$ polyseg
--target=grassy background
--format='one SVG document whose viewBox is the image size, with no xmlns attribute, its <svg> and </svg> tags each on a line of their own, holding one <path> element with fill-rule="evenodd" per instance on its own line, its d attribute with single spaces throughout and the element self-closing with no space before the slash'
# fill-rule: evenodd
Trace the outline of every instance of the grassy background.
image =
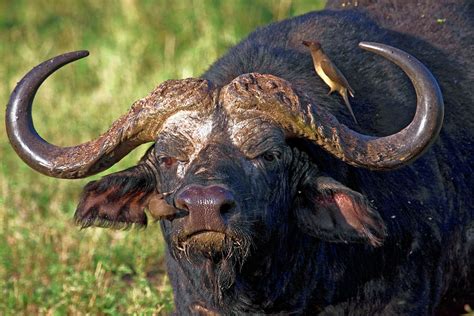
<svg viewBox="0 0 474 316">
<path fill-rule="evenodd" d="M 95 1 L 91 0 L 47 1 L 0 0 L 0 100 L 5 104 L 17 81 L 33 66 L 46 59 L 67 51 L 89 49 L 92 56 L 63 68 L 43 85 L 36 98 L 34 113 L 35 124 L 40 134 L 50 142 L 60 145 L 73 145 L 96 137 L 108 127 L 114 119 L 126 112 L 133 101 L 144 96 L 158 84 L 166 79 L 198 76 L 219 56 L 258 26 L 320 8 L 323 1 L 260 0 L 206 1 L 153 1 L 149 0 Z M 17 158 L 8 143 L 4 128 L 0 128 L 0 315 L 18 314 L 157 314 L 169 312 L 172 307 L 172 291 L 166 276 L 163 260 L 164 248 L 158 224 L 152 224 L 145 230 L 115 231 L 100 229 L 79 230 L 71 221 L 82 188 L 89 180 L 65 180 L 51 179 L 34 172 Z M 143 146 L 106 173 L 123 169 L 137 161 L 144 150 Z"/>
</svg>

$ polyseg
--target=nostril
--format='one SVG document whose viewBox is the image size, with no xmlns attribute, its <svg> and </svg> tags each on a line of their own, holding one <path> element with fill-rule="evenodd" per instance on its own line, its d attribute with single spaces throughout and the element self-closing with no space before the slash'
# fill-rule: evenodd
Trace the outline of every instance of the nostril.
<svg viewBox="0 0 474 316">
<path fill-rule="evenodd" d="M 188 211 L 189 213 L 189 209 L 187 204 L 185 200 L 183 199 L 177 199 L 175 202 L 175 207 L 180 210 Z"/>
<path fill-rule="evenodd" d="M 220 208 L 220 214 L 223 215 L 229 213 L 234 209 L 235 205 L 235 201 L 227 201 L 223 203 Z"/>
</svg>

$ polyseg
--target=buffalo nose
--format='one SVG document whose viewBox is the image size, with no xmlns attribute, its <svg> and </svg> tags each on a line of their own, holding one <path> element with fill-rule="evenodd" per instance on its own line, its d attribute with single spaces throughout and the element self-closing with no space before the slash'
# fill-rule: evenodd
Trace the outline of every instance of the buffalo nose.
<svg viewBox="0 0 474 316">
<path fill-rule="evenodd" d="M 185 210 L 189 212 L 189 215 L 195 215 L 207 217 L 221 216 L 233 210 L 236 204 L 233 193 L 224 187 L 218 185 L 206 186 L 192 185 L 187 187 L 178 194 L 175 200 L 175 204 L 177 208 Z"/>
</svg>

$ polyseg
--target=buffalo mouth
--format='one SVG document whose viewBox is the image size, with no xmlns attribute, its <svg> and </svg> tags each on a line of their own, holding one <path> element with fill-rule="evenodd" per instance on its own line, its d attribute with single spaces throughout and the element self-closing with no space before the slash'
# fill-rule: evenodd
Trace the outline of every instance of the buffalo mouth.
<svg viewBox="0 0 474 316">
<path fill-rule="evenodd" d="M 201 245 L 207 248 L 221 251 L 220 250 L 223 248 L 225 241 L 226 237 L 225 233 L 220 232 L 216 231 L 200 231 L 190 235 L 187 239 L 190 242 L 197 245 Z"/>
<path fill-rule="evenodd" d="M 209 254 L 214 253 L 221 253 L 225 248 L 226 243 L 229 238 L 224 232 L 211 230 L 200 230 L 186 235 L 179 239 L 178 245 L 178 249 L 184 249 L 182 250 L 192 249 L 200 252 Z"/>
</svg>

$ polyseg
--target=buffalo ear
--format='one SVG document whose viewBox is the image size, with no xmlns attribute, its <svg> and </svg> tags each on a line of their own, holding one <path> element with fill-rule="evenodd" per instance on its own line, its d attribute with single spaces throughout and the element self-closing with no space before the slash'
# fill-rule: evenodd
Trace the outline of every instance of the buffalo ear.
<svg viewBox="0 0 474 316">
<path fill-rule="evenodd" d="M 325 177 L 317 177 L 304 187 L 297 198 L 297 204 L 295 208 L 297 222 L 300 228 L 307 234 L 327 241 L 342 242 L 366 242 L 376 247 L 382 245 L 385 234 L 385 225 L 379 214 L 374 209 L 370 207 L 368 200 L 361 194 L 352 190 L 331 178 Z"/>
<path fill-rule="evenodd" d="M 149 174 L 143 165 L 136 166 L 107 176 L 97 181 L 89 182 L 84 188 L 81 199 L 74 216 L 75 222 L 83 227 L 96 226 L 103 227 L 126 228 L 133 224 L 137 226 L 147 226 L 147 218 L 145 211 L 151 198 L 155 195 L 158 195 L 155 190 L 155 181 Z"/>
</svg>

